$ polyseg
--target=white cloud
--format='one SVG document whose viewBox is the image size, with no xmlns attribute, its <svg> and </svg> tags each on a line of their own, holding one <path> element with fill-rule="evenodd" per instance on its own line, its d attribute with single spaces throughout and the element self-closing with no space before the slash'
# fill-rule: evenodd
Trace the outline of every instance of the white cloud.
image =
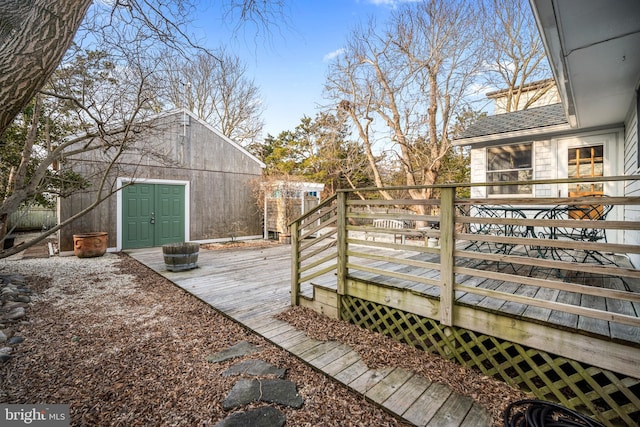
<svg viewBox="0 0 640 427">
<path fill-rule="evenodd" d="M 329 53 L 325 54 L 323 58 L 323 62 L 327 62 L 332 60 L 345 52 L 345 50 L 344 48 L 340 48 L 336 50 Z"/>
</svg>

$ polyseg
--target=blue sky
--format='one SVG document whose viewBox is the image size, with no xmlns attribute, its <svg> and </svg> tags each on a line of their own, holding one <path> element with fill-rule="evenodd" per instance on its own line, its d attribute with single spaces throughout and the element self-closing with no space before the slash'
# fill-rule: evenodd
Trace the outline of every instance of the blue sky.
<svg viewBox="0 0 640 427">
<path fill-rule="evenodd" d="M 269 34 L 260 33 L 256 37 L 256 31 L 250 25 L 233 36 L 233 28 L 225 24 L 217 7 L 212 7 L 194 24 L 205 34 L 206 40 L 200 40 L 212 49 L 224 43 L 228 50 L 241 58 L 248 68 L 248 75 L 259 86 L 266 106 L 263 118 L 265 123 L 264 136 L 268 133 L 274 136 L 285 130 L 293 130 L 303 116 L 315 117 L 319 105 L 323 104 L 322 92 L 330 56 L 343 47 L 351 30 L 360 23 L 365 23 L 373 16 L 379 24 L 383 24 L 397 0 L 289 0 L 285 10 L 288 22 L 268 30 Z"/>
</svg>

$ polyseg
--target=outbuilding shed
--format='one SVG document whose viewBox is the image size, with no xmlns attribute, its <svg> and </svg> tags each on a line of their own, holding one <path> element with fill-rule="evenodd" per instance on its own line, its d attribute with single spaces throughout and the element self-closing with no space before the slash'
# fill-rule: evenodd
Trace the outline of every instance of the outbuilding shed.
<svg viewBox="0 0 640 427">
<path fill-rule="evenodd" d="M 150 130 L 137 140 L 135 149 L 130 149 L 120 158 L 107 179 L 107 185 L 121 190 L 88 213 L 60 231 L 60 249 L 62 253 L 73 250 L 73 235 L 87 232 L 108 231 L 108 249 L 115 250 L 160 246 L 164 244 L 186 241 L 205 243 L 225 240 L 262 237 L 261 215 L 257 206 L 253 189 L 261 177 L 264 164 L 254 156 L 207 123 L 186 110 L 176 110 L 152 118 L 154 126 L 141 128 Z M 96 184 L 85 191 L 59 200 L 58 206 L 60 222 L 70 218 L 89 204 L 96 190 Z M 91 176 L 100 162 L 99 153 L 93 153 L 66 159 L 65 166 L 84 176 Z"/>
<path fill-rule="evenodd" d="M 277 181 L 263 183 L 264 203 L 264 238 L 275 237 L 289 233 L 289 224 L 298 217 L 312 209 L 319 204 L 322 192 L 324 189 L 324 184 L 319 183 L 296 181 L 279 180 Z"/>
</svg>

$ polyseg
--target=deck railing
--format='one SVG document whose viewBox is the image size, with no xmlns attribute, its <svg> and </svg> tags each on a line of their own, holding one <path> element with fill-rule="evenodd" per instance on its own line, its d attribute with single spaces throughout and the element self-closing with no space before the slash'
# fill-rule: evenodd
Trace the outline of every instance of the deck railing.
<svg viewBox="0 0 640 427">
<path fill-rule="evenodd" d="M 439 308 L 433 313 L 443 325 L 469 326 L 464 319 L 455 319 L 456 305 L 472 304 L 483 299 L 487 308 L 526 310 L 535 318 L 554 316 L 581 321 L 590 332 L 598 333 L 610 327 L 610 322 L 617 325 L 614 329 L 636 335 L 640 324 L 640 271 L 632 266 L 628 257 L 640 254 L 640 245 L 628 243 L 640 231 L 640 220 L 629 220 L 630 215 L 640 216 L 640 197 L 608 193 L 606 197 L 560 198 L 455 198 L 457 185 L 433 186 L 439 197 L 427 200 L 408 199 L 408 187 L 385 188 L 393 199 L 381 199 L 378 189 L 344 190 L 292 223 L 293 262 L 292 269 L 292 304 L 297 306 L 301 294 L 309 293 L 311 284 L 336 282 L 338 296 L 349 294 L 347 279 L 370 280 L 427 294 L 439 300 Z M 611 208 L 606 217 L 582 217 L 573 214 L 586 206 Z M 638 177 L 595 178 L 624 185 L 614 186 L 627 190 L 638 183 Z M 379 228 L 382 219 L 401 221 L 405 228 Z M 533 185 L 563 185 L 577 180 L 534 181 Z M 583 238 L 572 238 L 565 230 L 575 230 L 574 236 Z M 566 216 L 545 214 L 554 210 Z"/>
<path fill-rule="evenodd" d="M 388 199 L 382 199 L 377 189 L 344 190 L 292 224 L 292 304 L 307 306 L 480 370 L 483 374 L 503 380 L 534 395 L 592 415 L 606 425 L 638 425 L 640 373 L 638 365 L 640 346 L 640 272 L 630 261 L 640 262 L 640 176 L 595 179 L 606 189 L 605 195 L 580 197 L 455 198 L 459 185 L 433 186 L 437 198 L 417 200 L 408 197 L 409 187 L 385 188 Z M 528 182 L 555 195 L 559 187 L 577 180 Z M 422 189 L 413 187 L 414 194 Z"/>
</svg>

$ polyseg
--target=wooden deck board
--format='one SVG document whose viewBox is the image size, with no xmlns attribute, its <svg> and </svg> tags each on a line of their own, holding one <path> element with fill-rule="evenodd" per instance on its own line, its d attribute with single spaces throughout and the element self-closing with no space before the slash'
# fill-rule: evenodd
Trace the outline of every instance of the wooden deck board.
<svg viewBox="0 0 640 427">
<path fill-rule="evenodd" d="M 548 321 L 551 314 L 552 310 L 546 308 L 531 306 L 527 306 L 523 314 L 526 317 L 543 321 Z M 560 291 L 552 289 L 542 288 L 538 288 L 534 295 L 532 295 L 534 298 L 539 299 L 551 301 L 557 301 L 558 296 Z"/>
<path fill-rule="evenodd" d="M 359 392 L 366 395 L 369 390 L 379 383 L 392 372 L 395 368 L 390 367 L 386 367 L 381 369 L 368 369 L 348 384 L 350 387 Z"/>
<path fill-rule="evenodd" d="M 399 368 L 395 368 L 392 372 L 370 389 L 367 391 L 366 396 L 371 399 L 377 402 L 384 402 L 407 382 L 414 374 L 406 370 Z"/>
<path fill-rule="evenodd" d="M 277 324 L 274 322 L 275 327 L 268 330 L 264 330 L 260 332 L 261 335 L 271 340 L 272 338 L 285 332 L 290 332 L 295 329 L 289 323 L 283 322 L 285 324 Z"/>
<path fill-rule="evenodd" d="M 346 369 L 360 360 L 360 355 L 356 352 L 351 350 L 345 354 L 337 359 L 329 363 L 322 368 L 323 372 L 335 377 L 339 373 Z"/>
<path fill-rule="evenodd" d="M 605 336 L 610 336 L 609 322 L 603 320 L 590 318 L 585 316 L 579 316 L 578 323 L 578 328 L 582 330 Z M 583 306 L 595 308 L 602 310 L 606 310 L 606 303 L 604 298 L 590 295 L 582 295 L 581 301 Z"/>
<path fill-rule="evenodd" d="M 448 398 L 436 413 L 429 423 L 430 425 L 446 427 L 453 427 L 461 425 L 473 405 L 473 400 L 465 396 L 458 395 L 453 398 Z"/>
<path fill-rule="evenodd" d="M 402 415 L 432 383 L 424 377 L 414 375 L 403 384 L 391 395 L 383 402 L 390 407 L 394 407 L 398 414 Z M 489 421 L 485 426 L 490 424 Z"/>
<path fill-rule="evenodd" d="M 320 343 L 320 344 L 302 352 L 296 352 L 297 355 L 306 361 L 310 361 L 315 359 L 333 350 L 340 345 L 338 342 L 332 341 L 325 341 Z"/>
<path fill-rule="evenodd" d="M 460 425 L 460 427 L 483 427 L 491 424 L 490 415 L 485 411 L 479 410 L 478 405 L 473 405 L 469 410 L 466 417 Z"/>
<path fill-rule="evenodd" d="M 475 306 L 484 308 L 497 310 L 505 301 L 494 298 L 487 297 L 483 297 Z M 498 290 L 501 286 L 504 283 L 498 280 L 490 279 L 481 283 L 480 287 L 491 290 Z M 515 289 L 513 286 L 510 288 Z"/>
<path fill-rule="evenodd" d="M 294 338 L 299 336 L 302 338 L 307 336 L 304 332 L 292 327 L 291 330 L 283 331 L 271 337 L 270 340 L 277 343 L 287 342 Z"/>
<path fill-rule="evenodd" d="M 451 390 L 443 385 L 437 383 L 433 383 L 425 390 L 407 410 L 403 413 L 403 417 L 418 426 L 427 426 L 440 408 L 447 400 L 451 394 Z M 435 426 L 437 424 L 430 424 Z"/>
<path fill-rule="evenodd" d="M 524 313 L 528 306 L 524 304 L 520 303 L 513 302 L 507 301 L 501 308 L 502 311 L 518 316 Z M 538 288 L 530 286 L 524 285 L 519 285 L 514 292 L 513 290 L 513 294 L 529 297 L 533 297 L 536 295 Z"/>
<path fill-rule="evenodd" d="M 334 378 L 339 381 L 348 386 L 354 380 L 362 375 L 369 370 L 369 369 L 359 357 L 357 361 L 353 363 L 346 367 L 335 375 L 334 374 Z"/>
<path fill-rule="evenodd" d="M 306 340 L 292 346 L 288 348 L 289 351 L 297 355 L 312 349 L 320 345 L 323 342 L 313 339 L 307 338 Z"/>
<path fill-rule="evenodd" d="M 615 323 L 610 325 L 611 337 L 614 339 L 618 339 L 635 342 L 640 341 L 640 330 L 631 326 L 616 324 Z M 613 298 L 606 298 L 607 309 L 613 312 L 624 314 L 631 316 L 639 316 L 635 306 L 631 302 L 618 300 Z M 610 286 L 614 289 L 623 290 L 626 288 L 620 279 L 610 282 Z"/>
<path fill-rule="evenodd" d="M 299 334 L 286 337 L 281 337 L 279 336 L 274 338 L 273 342 L 279 345 L 283 348 L 288 349 L 308 339 L 307 335 L 304 333 Z"/>
<path fill-rule="evenodd" d="M 556 310 L 552 310 L 549 319 L 550 323 L 561 325 L 570 328 L 578 328 L 578 315 L 564 312 Z M 557 302 L 575 305 L 580 305 L 581 299 L 581 295 L 574 292 L 560 291 L 556 299 Z"/>
<path fill-rule="evenodd" d="M 337 345 L 337 346 L 323 354 L 318 355 L 316 358 L 311 359 L 311 358 L 307 360 L 308 362 L 317 368 L 321 369 L 330 364 L 341 358 L 347 354 L 352 351 L 350 347 L 343 345 Z"/>
</svg>

